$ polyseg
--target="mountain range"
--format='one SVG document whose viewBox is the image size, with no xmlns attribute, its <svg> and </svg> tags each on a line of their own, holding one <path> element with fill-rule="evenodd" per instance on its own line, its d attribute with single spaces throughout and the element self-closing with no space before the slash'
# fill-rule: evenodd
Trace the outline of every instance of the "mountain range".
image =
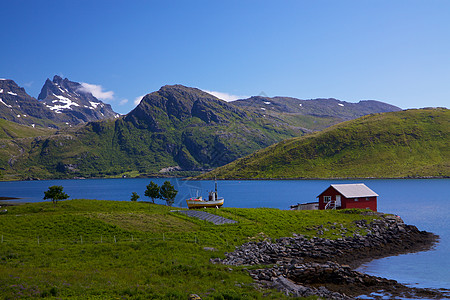
<svg viewBox="0 0 450 300">
<path fill-rule="evenodd" d="M 61 128 L 104 119 L 116 118 L 120 116 L 113 111 L 110 105 L 104 103 L 96 98 L 79 83 L 70 81 L 62 78 L 58 76 L 54 76 L 53 81 L 47 79 L 39 95 L 38 100 L 27 94 L 24 88 L 19 87 L 13 80 L 4 79 L 0 80 L 0 118 L 18 123 L 35 127 L 40 127 Z"/>
<path fill-rule="evenodd" d="M 385 112 L 400 111 L 401 109 L 395 106 L 375 100 L 365 100 L 354 103 L 338 100 L 333 98 L 304 100 L 290 97 L 269 97 L 255 96 L 250 98 L 234 101 L 233 104 L 239 107 L 259 114 L 265 117 L 277 119 L 281 119 L 290 124 L 299 126 L 308 131 L 321 130 L 329 126 L 345 121 L 361 117 L 368 114 Z"/>
<path fill-rule="evenodd" d="M 38 98 L 33 98 L 28 95 L 12 81 L 8 81 L 10 85 L 15 85 L 20 93 L 2 87 L 4 95 L 10 91 L 17 94 L 16 107 L 8 96 L 1 104 L 1 118 L 28 126 L 15 125 L 7 121 L 0 122 L 0 171 L 3 180 L 30 178 L 112 177 L 117 176 L 143 176 L 179 173 L 216 168 L 288 138 L 301 136 L 309 132 L 322 129 L 334 124 L 366 114 L 401 110 L 395 106 L 375 101 L 363 101 L 354 104 L 333 99 L 300 100 L 293 98 L 282 98 L 254 97 L 231 102 L 227 102 L 201 90 L 180 85 L 163 86 L 160 90 L 147 94 L 136 108 L 126 115 L 118 117 L 108 106 L 83 89 L 81 84 L 54 76 L 53 81 L 47 80 Z M 21 99 L 25 99 L 36 107 L 35 111 L 27 113 L 33 121 L 41 119 L 41 123 L 24 122 L 28 117 L 14 117 L 10 112 L 23 115 Z M 42 112 L 42 119 L 38 118 L 38 112 Z"/>
</svg>

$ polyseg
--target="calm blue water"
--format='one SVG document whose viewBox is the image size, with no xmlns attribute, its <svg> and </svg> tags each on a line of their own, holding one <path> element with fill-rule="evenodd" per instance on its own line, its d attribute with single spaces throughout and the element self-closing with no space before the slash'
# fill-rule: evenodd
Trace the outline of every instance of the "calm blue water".
<svg viewBox="0 0 450 300">
<path fill-rule="evenodd" d="M 364 183 L 380 195 L 378 202 L 378 211 L 400 215 L 406 223 L 415 225 L 421 230 L 431 231 L 441 237 L 440 241 L 432 251 L 403 255 L 376 260 L 363 266 L 358 270 L 374 275 L 389 278 L 415 287 L 442 288 L 450 289 L 450 179 L 420 179 L 408 180 L 399 179 L 395 180 L 302 180 L 270 181 L 219 181 L 219 195 L 225 197 L 225 206 L 242 208 L 267 207 L 286 209 L 292 204 L 315 201 L 317 196 L 332 183 Z M 129 201 L 132 192 L 136 192 L 142 197 L 138 200 L 150 200 L 144 196 L 145 189 L 150 179 L 87 179 L 85 180 L 60 180 L 38 181 L 0 182 L 0 197 L 4 196 L 23 198 L 22 201 L 33 202 L 41 201 L 45 191 L 52 185 L 62 185 L 66 193 L 73 199 L 79 198 Z M 169 179 L 179 192 L 175 202 L 175 206 L 186 207 L 185 199 L 196 195 L 197 189 L 201 195 L 206 196 L 207 191 L 214 189 L 214 183 L 210 181 L 185 181 L 177 179 Z M 160 185 L 167 179 L 151 179 Z"/>
</svg>

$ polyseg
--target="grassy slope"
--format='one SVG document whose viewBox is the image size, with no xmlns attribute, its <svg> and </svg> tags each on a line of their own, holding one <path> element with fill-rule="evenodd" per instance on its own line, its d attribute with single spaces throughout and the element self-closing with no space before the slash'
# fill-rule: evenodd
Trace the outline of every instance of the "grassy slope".
<svg viewBox="0 0 450 300">
<path fill-rule="evenodd" d="M 56 131 L 54 129 L 34 128 L 29 126 L 23 125 L 2 119 L 0 119 L 0 140 L 5 140 L 17 138 L 25 138 L 41 136 L 46 136 L 50 135 Z"/>
<path fill-rule="evenodd" d="M 280 119 L 284 121 L 289 125 L 307 129 L 311 131 L 317 131 L 322 130 L 337 123 L 342 122 L 342 119 L 336 117 L 324 116 L 318 116 L 304 115 L 289 113 L 281 113 L 268 111 L 267 114 Z"/>
<path fill-rule="evenodd" d="M 450 176 L 450 111 L 446 109 L 422 109 L 371 115 L 336 125 L 326 130 L 302 137 L 286 140 L 219 168 L 202 176 L 202 178 L 267 178 L 318 178 L 395 177 Z"/>
<path fill-rule="evenodd" d="M 148 299 L 152 298 L 185 299 L 191 293 L 198 293 L 205 299 L 253 299 L 266 297 L 276 299 L 284 297 L 276 291 L 260 291 L 252 285 L 252 280 L 242 268 L 210 264 L 209 258 L 223 257 L 224 253 L 247 241 L 290 236 L 294 233 L 302 233 L 312 237 L 316 235 L 315 226 L 322 225 L 330 230 L 325 231 L 326 237 L 340 237 L 338 230 L 331 227 L 335 222 L 358 232 L 352 222 L 357 219 L 370 219 L 375 217 L 358 214 L 346 214 L 341 211 L 283 211 L 275 209 L 244 209 L 228 208 L 207 211 L 240 221 L 239 223 L 216 226 L 210 223 L 190 218 L 170 211 L 171 207 L 141 203 L 87 200 L 61 201 L 56 207 L 48 203 L 37 203 L 7 208 L 9 212 L 0 216 L 0 233 L 3 237 L 0 249 L 0 295 L 4 298 L 55 296 L 59 298 L 73 297 L 87 299 L 91 298 L 110 299 L 115 297 Z M 202 247 L 213 247 L 218 251 L 206 251 Z"/>
<path fill-rule="evenodd" d="M 55 133 L 54 129 L 33 128 L 33 127 L 22 125 L 2 119 L 0 119 L 0 180 L 17 179 L 15 175 L 10 176 L 11 174 L 11 166 L 28 158 L 28 152 L 32 147 L 32 145 L 36 140 L 45 139 Z"/>
<path fill-rule="evenodd" d="M 140 132 L 136 129 L 118 125 L 113 121 L 105 121 L 92 123 L 87 126 L 72 129 L 68 129 L 58 132 L 22 126 L 8 121 L 2 121 L 0 129 L 0 145 L 4 145 L 0 150 L 0 167 L 2 171 L 0 175 L 0 180 L 10 180 L 26 178 L 28 176 L 42 178 L 62 178 L 67 177 L 65 173 L 57 170 L 58 163 L 74 166 L 78 171 L 68 175 L 72 176 L 105 176 L 132 171 L 134 166 L 141 164 L 143 170 L 150 165 L 155 169 L 163 165 L 173 163 L 173 159 L 167 155 L 165 156 L 159 139 L 152 138 L 150 132 Z M 157 150 L 162 153 L 159 157 L 155 158 Z M 136 160 L 135 156 L 141 156 L 140 160 Z M 154 164 L 156 159 L 160 160 L 158 164 Z M 13 162 L 9 161 L 12 156 Z M 117 121 L 123 124 L 122 120 Z M 146 156 L 142 154 L 151 154 Z"/>
</svg>

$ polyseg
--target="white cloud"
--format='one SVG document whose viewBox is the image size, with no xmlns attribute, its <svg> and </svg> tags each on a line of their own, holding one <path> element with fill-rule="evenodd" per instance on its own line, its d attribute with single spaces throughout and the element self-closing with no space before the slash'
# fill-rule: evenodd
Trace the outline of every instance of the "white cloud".
<svg viewBox="0 0 450 300">
<path fill-rule="evenodd" d="M 134 99 L 134 103 L 135 105 L 139 105 L 139 104 L 143 98 L 146 94 L 139 96 Z"/>
<path fill-rule="evenodd" d="M 124 104 L 128 103 L 128 99 L 122 99 L 119 103 L 119 105 L 126 105 Z"/>
<path fill-rule="evenodd" d="M 244 96 L 234 95 L 226 93 L 214 91 L 202 90 L 205 92 L 215 96 L 218 98 L 228 102 L 240 99 L 249 98 L 248 96 Z"/>
<path fill-rule="evenodd" d="M 114 92 L 112 91 L 103 91 L 103 87 L 101 85 L 97 85 L 85 83 L 81 83 L 82 87 L 79 89 L 83 91 L 91 93 L 93 96 L 100 100 L 112 100 L 114 97 Z"/>
</svg>

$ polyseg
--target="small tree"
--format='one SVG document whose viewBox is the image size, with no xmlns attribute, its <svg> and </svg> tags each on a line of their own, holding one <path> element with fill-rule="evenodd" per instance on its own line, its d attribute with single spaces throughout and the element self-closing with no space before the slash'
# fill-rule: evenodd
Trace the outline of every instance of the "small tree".
<svg viewBox="0 0 450 300">
<path fill-rule="evenodd" d="M 132 192 L 131 198 L 131 202 L 132 200 L 133 202 L 137 201 L 140 197 L 136 192 Z"/>
<path fill-rule="evenodd" d="M 151 181 L 149 185 L 146 186 L 145 196 L 149 197 L 151 198 L 153 203 L 155 203 L 155 199 L 158 198 L 160 198 L 160 188 L 157 184 L 152 181 Z"/>
<path fill-rule="evenodd" d="M 169 206 L 172 206 L 174 202 L 176 196 L 178 192 L 174 187 L 169 181 L 165 181 L 163 185 L 161 186 L 160 191 L 161 198 L 167 202 L 165 203 Z"/>
<path fill-rule="evenodd" d="M 63 187 L 61 186 L 50 186 L 48 190 L 44 192 L 44 200 L 49 199 L 51 199 L 54 205 L 55 204 L 56 204 L 58 200 L 64 200 L 69 198 L 69 196 L 64 192 L 63 191 Z"/>
</svg>

